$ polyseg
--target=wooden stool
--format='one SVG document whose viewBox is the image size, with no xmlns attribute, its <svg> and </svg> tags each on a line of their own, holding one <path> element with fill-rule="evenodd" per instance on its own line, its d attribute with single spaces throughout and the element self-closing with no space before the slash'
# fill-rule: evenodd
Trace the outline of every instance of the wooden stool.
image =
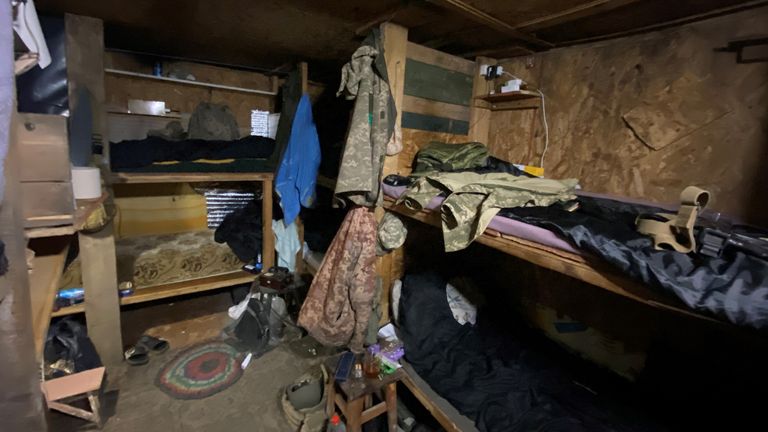
<svg viewBox="0 0 768 432">
<path fill-rule="evenodd" d="M 62 412 L 94 423 L 101 429 L 102 423 L 100 412 L 99 392 L 105 372 L 105 367 L 99 367 L 70 375 L 42 382 L 41 386 L 48 408 Z M 85 397 L 89 400 L 91 411 L 87 411 L 70 405 L 66 402 Z"/>
<path fill-rule="evenodd" d="M 397 397 L 396 388 L 397 382 L 402 380 L 404 376 L 402 369 L 398 369 L 395 373 L 385 376 L 381 379 L 374 379 L 364 378 L 357 380 L 350 376 L 347 381 L 340 383 L 335 383 L 334 374 L 339 358 L 338 356 L 326 360 L 325 365 L 328 371 L 328 378 L 326 385 L 327 406 L 326 410 L 329 417 L 335 413 L 335 406 L 339 407 L 347 422 L 347 430 L 351 432 L 361 432 L 363 424 L 386 412 L 387 414 L 389 432 L 397 432 Z M 384 401 L 372 407 L 374 394 L 381 394 L 382 390 L 384 394 Z"/>
</svg>

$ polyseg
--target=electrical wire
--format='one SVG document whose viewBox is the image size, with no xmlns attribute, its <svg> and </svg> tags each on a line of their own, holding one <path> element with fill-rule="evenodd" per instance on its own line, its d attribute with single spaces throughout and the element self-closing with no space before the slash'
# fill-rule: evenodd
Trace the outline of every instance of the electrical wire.
<svg viewBox="0 0 768 432">
<path fill-rule="evenodd" d="M 545 156 L 547 152 L 549 144 L 549 140 L 548 125 L 546 114 L 546 109 L 545 96 L 541 90 L 537 89 L 541 99 L 542 115 L 542 121 L 544 128 L 545 145 L 541 155 L 540 160 L 539 167 L 544 168 Z M 527 84 L 524 80 L 506 71 L 502 72 L 512 78 L 520 80 L 523 83 Z"/>
<path fill-rule="evenodd" d="M 545 139 L 545 145 L 540 158 L 540 166 L 543 170 L 544 166 L 545 156 L 547 152 L 549 143 L 548 125 L 547 121 L 546 112 L 545 96 L 541 90 L 537 90 L 541 98 L 542 114 L 542 118 L 544 127 Z"/>
</svg>

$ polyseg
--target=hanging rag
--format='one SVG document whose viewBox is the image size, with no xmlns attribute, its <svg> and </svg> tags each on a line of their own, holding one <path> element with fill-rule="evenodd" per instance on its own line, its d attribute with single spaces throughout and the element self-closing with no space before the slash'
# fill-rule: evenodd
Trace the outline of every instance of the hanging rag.
<svg viewBox="0 0 768 432">
<path fill-rule="evenodd" d="M 372 308 L 372 303 L 375 291 L 375 249 L 377 226 L 374 214 L 370 209 L 363 207 L 355 207 L 348 212 L 331 245 L 312 283 L 300 313 L 298 321 L 314 338 L 325 345 L 338 346 L 347 345 L 353 352 L 362 352 Z"/>
<path fill-rule="evenodd" d="M 301 249 L 301 245 L 299 238 L 296 224 L 292 222 L 287 225 L 285 223 L 285 219 L 280 220 L 273 220 L 272 223 L 273 232 L 275 237 L 275 249 L 278 254 L 278 266 L 287 268 L 291 272 L 296 271 L 296 255 Z"/>
<path fill-rule="evenodd" d="M 41 68 L 47 67 L 51 62 L 51 56 L 46 42 L 41 27 L 33 0 L 27 0 L 18 4 L 16 18 L 13 22 L 13 28 L 19 36 L 19 38 L 30 51 L 38 56 L 38 60 L 37 65 Z M 13 14 L 8 14 L 9 18 Z"/>
<path fill-rule="evenodd" d="M 393 138 L 397 138 L 395 131 L 396 110 L 389 86 L 382 42 L 378 30 L 375 30 L 354 53 L 351 60 L 342 69 L 341 85 L 336 96 L 344 94 L 347 99 L 355 101 L 350 127 L 342 155 L 342 159 L 335 190 L 335 195 L 340 201 L 346 199 L 357 205 L 374 206 L 381 204 L 380 179 L 387 148 Z M 390 145 L 392 151 L 396 150 L 396 145 Z"/>
<path fill-rule="evenodd" d="M 559 180 L 521 177 L 506 173 L 479 174 L 471 172 L 439 173 L 426 175 L 416 180 L 397 201 L 414 210 L 422 210 L 435 197 L 443 193 L 448 195 L 441 205 L 442 221 L 445 248 L 447 252 L 462 250 L 483 233 L 493 217 L 503 208 L 510 208 L 528 206 L 546 206 L 575 199 L 574 191 L 578 181 L 574 179 Z"/>
<path fill-rule="evenodd" d="M 320 152 L 319 140 L 312 114 L 312 106 L 308 95 L 304 93 L 299 102 L 292 124 L 291 133 L 275 179 L 275 190 L 280 198 L 280 204 L 286 221 L 294 221 L 299 214 L 301 206 L 312 207 L 316 198 L 315 191 L 316 179 L 321 157 Z"/>
</svg>

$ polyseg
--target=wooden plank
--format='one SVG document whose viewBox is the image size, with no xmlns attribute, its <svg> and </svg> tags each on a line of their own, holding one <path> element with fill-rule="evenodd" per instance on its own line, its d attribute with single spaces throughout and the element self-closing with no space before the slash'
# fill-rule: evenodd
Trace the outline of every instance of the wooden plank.
<svg viewBox="0 0 768 432">
<path fill-rule="evenodd" d="M 468 135 L 470 123 L 467 121 L 427 115 L 409 112 L 403 112 L 402 127 L 412 129 L 434 132 L 439 132 L 460 135 Z"/>
<path fill-rule="evenodd" d="M 463 416 L 447 401 L 435 392 L 415 371 L 409 364 L 405 363 L 402 367 L 406 377 L 401 381 L 406 387 L 427 410 L 440 425 L 448 432 L 476 432 L 477 430 L 471 420 Z"/>
<path fill-rule="evenodd" d="M 469 74 L 451 70 L 408 58 L 406 60 L 404 83 L 404 94 L 436 101 L 466 106 L 470 106 L 472 99 L 473 77 Z"/>
<path fill-rule="evenodd" d="M 415 113 L 448 118 L 450 119 L 466 121 L 470 119 L 470 107 L 425 99 L 408 95 L 404 95 L 402 105 L 402 110 Z"/>
<path fill-rule="evenodd" d="M 191 280 L 137 289 L 133 295 L 120 298 L 120 305 L 138 304 L 183 295 L 203 292 L 225 288 L 237 285 L 249 284 L 253 282 L 257 276 L 246 272 L 239 271 L 230 273 Z M 53 312 L 50 316 L 55 317 L 70 315 L 85 312 L 85 308 L 84 303 L 74 305 L 65 307 Z"/>
<path fill-rule="evenodd" d="M 263 268 L 266 270 L 275 265 L 275 241 L 271 223 L 273 216 L 272 212 L 273 208 L 273 183 L 271 178 L 262 182 L 263 193 L 262 206 L 262 223 L 263 234 L 262 257 Z"/>
<path fill-rule="evenodd" d="M 390 87 L 397 111 L 396 124 L 396 133 L 400 133 L 404 150 L 406 144 L 402 132 L 402 122 L 405 103 L 405 71 L 407 60 L 407 53 L 409 49 L 408 36 L 408 29 L 399 25 L 384 22 L 380 27 L 384 47 Z M 390 321 L 390 289 L 392 281 L 391 276 L 392 259 L 390 254 L 377 258 L 376 267 L 377 275 L 381 280 L 381 295 L 379 301 L 381 314 L 379 322 L 382 325 Z M 396 173 L 400 174 L 404 173 L 400 155 L 392 155 L 385 158 L 382 176 Z M 379 206 L 376 210 L 376 218 L 380 221 L 384 213 Z"/>
<path fill-rule="evenodd" d="M 100 231 L 93 233 L 80 232 L 78 236 L 80 251 L 82 278 L 85 295 L 85 308 L 88 334 L 91 339 L 105 366 L 112 367 L 119 365 L 123 359 L 123 349 L 120 322 L 115 244 L 111 221 Z"/>
<path fill-rule="evenodd" d="M 434 49 L 408 41 L 406 49 L 406 57 L 415 60 L 435 66 L 469 75 L 475 74 L 475 63 L 469 60 L 459 57 Z"/>
<path fill-rule="evenodd" d="M 517 29 L 524 29 L 529 32 L 549 27 L 605 12 L 637 2 L 640 0 L 594 0 L 558 12 L 518 23 L 513 26 Z"/>
<path fill-rule="evenodd" d="M 460 0 L 428 0 L 429 2 L 455 11 L 472 20 L 501 32 L 513 38 L 536 45 L 541 47 L 548 48 L 554 45 L 517 29 L 508 23 L 502 21 L 475 7 Z"/>
<path fill-rule="evenodd" d="M 65 247 L 57 254 L 36 256 L 33 260 L 33 267 L 29 277 L 30 283 L 30 299 L 32 315 L 32 328 L 34 337 L 36 356 L 41 359 L 44 342 L 47 332 L 56 295 L 58 291 L 60 278 L 63 272 L 69 247 Z"/>
<path fill-rule="evenodd" d="M 308 92 L 308 66 L 307 62 L 299 62 L 298 67 L 301 78 L 301 88 L 302 94 Z"/>
<path fill-rule="evenodd" d="M 45 381 L 41 384 L 47 401 L 51 402 L 90 392 L 99 390 L 101 386 L 105 372 L 105 367 L 98 367 L 73 374 Z"/>
<path fill-rule="evenodd" d="M 402 115 L 404 108 L 404 91 L 408 30 L 404 27 L 388 22 L 380 25 L 381 36 L 385 51 L 385 57 L 390 87 L 397 111 L 396 124 L 396 132 L 401 131 L 402 119 Z M 383 170 L 383 176 L 400 172 L 399 158 L 395 155 L 386 157 Z"/>
<path fill-rule="evenodd" d="M 205 87 L 209 88 L 255 94 L 271 96 L 275 96 L 276 92 L 256 89 L 245 88 L 219 84 L 197 81 L 159 76 L 129 71 L 108 68 L 103 71 L 115 75 L 119 75 L 150 80 L 162 81 L 175 84 L 180 84 Z"/>
<path fill-rule="evenodd" d="M 488 81 L 480 73 L 480 69 L 482 65 L 488 65 L 497 64 L 497 60 L 486 57 L 477 57 L 474 64 L 472 97 L 474 102 L 471 106 L 469 120 L 469 135 L 472 141 L 479 142 L 487 145 L 489 137 L 491 112 L 490 114 L 487 104 L 481 104 L 477 102 L 477 97 L 488 93 Z"/>
<path fill-rule="evenodd" d="M 270 172 L 258 173 L 228 173 L 224 172 L 200 173 L 112 173 L 110 179 L 112 183 L 121 184 L 158 183 L 202 182 L 224 182 L 247 181 L 270 181 L 274 178 L 274 174 Z"/>
<path fill-rule="evenodd" d="M 674 298 L 656 293 L 646 286 L 624 276 L 608 265 L 592 257 L 586 257 L 543 245 L 516 237 L 503 234 L 499 237 L 484 233 L 475 241 L 479 243 L 545 268 L 555 271 L 604 289 L 611 292 L 647 305 L 711 322 L 727 324 L 717 319 L 694 312 Z M 396 205 L 388 196 L 385 200 L 385 208 L 436 227 L 441 227 L 439 213 L 430 211 L 413 211 L 402 205 Z"/>
<path fill-rule="evenodd" d="M 35 238 L 52 237 L 70 235 L 82 229 L 90 216 L 93 212 L 99 209 L 109 195 L 105 191 L 100 198 L 93 200 L 77 200 L 77 208 L 75 211 L 74 220 L 72 224 L 48 227 L 29 228 L 25 229 L 25 236 L 30 239 Z M 74 218 L 71 216 L 67 216 L 59 219 L 65 221 L 70 221 Z"/>
</svg>

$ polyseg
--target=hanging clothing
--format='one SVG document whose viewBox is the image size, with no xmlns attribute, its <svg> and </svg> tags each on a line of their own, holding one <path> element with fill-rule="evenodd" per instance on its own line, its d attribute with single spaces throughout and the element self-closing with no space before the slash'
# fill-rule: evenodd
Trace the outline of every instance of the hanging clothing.
<svg viewBox="0 0 768 432">
<path fill-rule="evenodd" d="M 493 217 L 503 208 L 510 208 L 528 206 L 544 206 L 575 199 L 574 190 L 578 182 L 574 179 L 560 180 L 520 177 L 505 173 L 480 174 L 469 172 L 439 173 L 427 175 L 416 180 L 397 201 L 414 210 L 421 210 L 436 196 L 442 193 L 448 194 L 441 206 L 442 220 L 445 248 L 447 252 L 462 250 L 483 233 Z"/>
<path fill-rule="evenodd" d="M 396 110 L 389 86 L 383 48 L 379 32 L 375 30 L 354 53 L 351 60 L 342 69 L 341 85 L 337 95 L 345 94 L 346 98 L 355 101 L 350 127 L 342 156 L 342 160 L 335 189 L 335 196 L 341 199 L 346 199 L 357 205 L 374 206 L 381 204 L 380 181 L 387 146 L 393 138 L 395 129 Z"/>
<path fill-rule="evenodd" d="M 312 283 L 300 313 L 298 321 L 315 339 L 324 344 L 334 346 L 347 346 L 353 351 L 361 353 L 372 309 L 372 303 L 375 291 L 375 266 L 376 256 L 375 249 L 377 226 L 374 214 L 370 209 L 363 207 L 355 207 L 348 212 L 331 245 Z"/>
<path fill-rule="evenodd" d="M 287 268 L 291 272 L 296 271 L 296 255 L 301 249 L 301 244 L 299 238 L 296 224 L 292 222 L 287 225 L 285 223 L 285 219 L 272 221 L 272 227 L 275 238 L 275 249 L 278 254 L 278 266 Z"/>
<path fill-rule="evenodd" d="M 312 114 L 312 106 L 308 95 L 304 94 L 299 101 L 293 121 L 290 137 L 275 178 L 275 190 L 280 198 L 280 204 L 284 214 L 284 220 L 293 222 L 298 215 L 301 206 L 310 207 L 314 204 L 316 179 L 321 157 L 320 152 L 319 140 Z"/>
</svg>

